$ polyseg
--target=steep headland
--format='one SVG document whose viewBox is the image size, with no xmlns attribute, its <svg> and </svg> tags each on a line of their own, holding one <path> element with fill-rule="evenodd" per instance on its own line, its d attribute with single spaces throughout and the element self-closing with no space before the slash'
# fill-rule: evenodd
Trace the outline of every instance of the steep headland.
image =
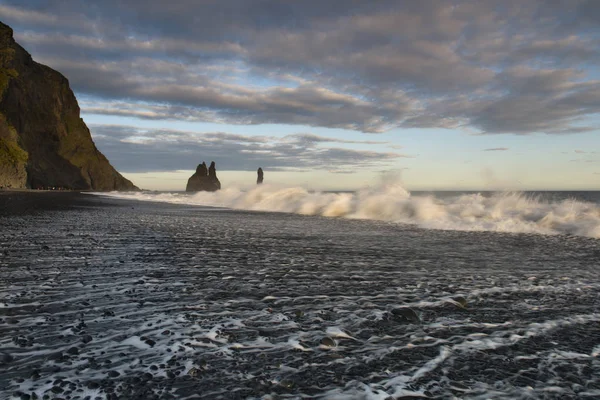
<svg viewBox="0 0 600 400">
<path fill-rule="evenodd" d="M 12 28 L 0 22 L 0 187 L 21 188 L 44 188 L 53 187 L 77 190 L 137 190 L 136 186 L 117 172 L 93 143 L 89 130 L 81 118 L 79 106 L 66 78 L 58 72 L 34 61 L 29 53 L 14 41 Z"/>
</svg>

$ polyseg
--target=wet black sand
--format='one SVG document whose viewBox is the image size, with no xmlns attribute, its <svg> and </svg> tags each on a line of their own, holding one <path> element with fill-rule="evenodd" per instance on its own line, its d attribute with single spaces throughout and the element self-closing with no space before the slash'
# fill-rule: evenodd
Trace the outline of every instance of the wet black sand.
<svg viewBox="0 0 600 400">
<path fill-rule="evenodd" d="M 124 203 L 115 200 L 111 200 L 90 195 L 82 192 L 72 191 L 10 190 L 0 190 L 0 217 L 7 217 L 19 215 L 27 215 L 36 214 L 47 211 L 56 211 L 60 210 L 65 211 L 77 208 L 88 207 L 116 206 L 120 205 L 124 207 Z"/>
<path fill-rule="evenodd" d="M 0 398 L 112 398 L 133 399 L 170 398 L 326 398 L 330 399 L 449 398 L 542 398 L 555 399 L 600 398 L 600 285 L 598 240 L 579 237 L 436 231 L 392 224 L 268 213 L 260 213 L 105 199 L 77 193 L 17 193 L 1 194 L 0 235 Z"/>
</svg>

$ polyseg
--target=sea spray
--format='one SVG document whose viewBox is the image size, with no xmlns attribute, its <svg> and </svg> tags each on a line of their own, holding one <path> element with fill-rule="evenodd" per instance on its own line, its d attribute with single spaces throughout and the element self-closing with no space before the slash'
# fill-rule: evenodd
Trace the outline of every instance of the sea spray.
<svg viewBox="0 0 600 400">
<path fill-rule="evenodd" d="M 397 181 L 383 181 L 380 185 L 353 192 L 334 193 L 330 192 L 312 192 L 300 187 L 285 187 L 265 184 L 249 189 L 229 188 L 215 192 L 200 192 L 192 194 L 178 193 L 139 192 L 131 193 L 114 192 L 105 195 L 113 197 L 191 205 L 196 205 L 258 211 L 281 212 L 330 217 L 365 219 L 412 224 L 429 229 L 551 234 L 567 234 L 600 238 L 600 208 L 598 204 L 570 199 L 554 201 L 518 192 L 501 192 L 484 195 L 480 193 L 458 194 L 452 196 L 410 195 Z"/>
</svg>

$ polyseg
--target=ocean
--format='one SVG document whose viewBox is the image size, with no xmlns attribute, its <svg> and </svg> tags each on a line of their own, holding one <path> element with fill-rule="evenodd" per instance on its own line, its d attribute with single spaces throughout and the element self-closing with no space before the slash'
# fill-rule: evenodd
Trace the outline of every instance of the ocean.
<svg viewBox="0 0 600 400">
<path fill-rule="evenodd" d="M 91 200 L 83 206 L 0 217 L 0 385 L 4 398 L 51 398 L 152 399 L 559 399 L 600 398 L 600 192 L 473 193 L 459 192 L 410 193 L 395 183 L 357 192 L 325 193 L 270 186 L 193 194 L 160 192 L 81 194 Z"/>
</svg>

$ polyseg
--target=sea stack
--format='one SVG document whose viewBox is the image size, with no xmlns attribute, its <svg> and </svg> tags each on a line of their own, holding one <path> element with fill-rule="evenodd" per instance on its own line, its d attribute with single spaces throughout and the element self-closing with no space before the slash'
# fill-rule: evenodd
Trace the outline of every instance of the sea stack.
<svg viewBox="0 0 600 400">
<path fill-rule="evenodd" d="M 257 171 L 257 184 L 261 184 L 263 183 L 264 175 L 263 171 L 261 167 L 259 167 Z"/>
<path fill-rule="evenodd" d="M 105 191 L 120 190 L 140 190 L 119 174 L 94 144 L 88 128 L 80 117 L 80 108 L 66 78 L 58 72 L 33 60 L 30 54 L 14 41 L 12 28 L 0 22 L 0 188 L 52 188 Z"/>
<path fill-rule="evenodd" d="M 186 192 L 209 191 L 216 191 L 221 189 L 221 185 L 216 175 L 216 165 L 214 161 L 213 161 L 208 169 L 205 162 L 200 163 L 197 168 L 195 173 L 189 178 L 186 188 Z"/>
</svg>

